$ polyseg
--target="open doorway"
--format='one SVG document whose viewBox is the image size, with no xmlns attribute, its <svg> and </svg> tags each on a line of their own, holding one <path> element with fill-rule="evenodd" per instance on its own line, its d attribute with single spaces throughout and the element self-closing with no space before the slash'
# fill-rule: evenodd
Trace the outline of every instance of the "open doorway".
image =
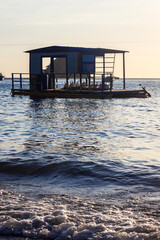
<svg viewBox="0 0 160 240">
<path fill-rule="evenodd" d="M 42 60 L 42 73 L 46 74 L 44 73 L 50 73 L 51 71 L 51 58 L 49 57 L 43 57 Z"/>
<path fill-rule="evenodd" d="M 58 78 L 58 74 L 60 77 L 67 77 L 63 75 L 67 74 L 66 73 L 66 57 L 55 57 L 54 59 L 53 57 L 54 68 L 54 72 L 57 76 Z"/>
<path fill-rule="evenodd" d="M 58 78 L 58 75 L 62 77 L 63 74 L 63 78 L 65 73 L 66 75 L 66 57 L 42 57 L 42 73 L 46 74 L 51 73 L 53 73 L 57 75 Z"/>
<path fill-rule="evenodd" d="M 42 57 L 42 72 L 45 84 L 45 89 L 53 89 L 57 88 L 61 81 L 60 82 L 61 78 L 63 83 L 65 78 L 66 80 L 67 70 L 66 61 L 66 57 L 56 57 L 53 56 L 49 57 Z M 64 83 L 63 84 L 64 86 Z"/>
<path fill-rule="evenodd" d="M 65 83 L 65 79 L 67 82 L 67 70 L 66 61 L 66 57 L 54 57 L 53 60 L 54 78 L 55 76 L 55 88 L 62 88 L 64 85 Z"/>
</svg>

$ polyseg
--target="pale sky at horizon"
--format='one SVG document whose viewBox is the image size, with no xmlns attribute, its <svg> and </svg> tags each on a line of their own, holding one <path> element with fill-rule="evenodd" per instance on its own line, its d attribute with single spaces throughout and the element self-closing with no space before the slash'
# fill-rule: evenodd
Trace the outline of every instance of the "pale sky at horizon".
<svg viewBox="0 0 160 240">
<path fill-rule="evenodd" d="M 160 4 L 160 0 L 82 0 L 78 1 L 74 0 L 26 0 L 0 0 L 0 27 L 1 31 L 0 46 L 0 70 L 5 76 L 10 77 L 12 72 L 28 72 L 29 60 L 29 56 L 24 51 L 36 48 L 55 45 L 90 47 L 98 47 L 127 50 L 131 53 L 126 53 L 126 77 L 155 77 L 160 78 L 159 56 L 160 54 L 160 13 L 159 15 Z M 118 57 L 117 62 L 117 76 L 121 77 L 122 73 L 120 69 L 122 63 Z"/>
</svg>

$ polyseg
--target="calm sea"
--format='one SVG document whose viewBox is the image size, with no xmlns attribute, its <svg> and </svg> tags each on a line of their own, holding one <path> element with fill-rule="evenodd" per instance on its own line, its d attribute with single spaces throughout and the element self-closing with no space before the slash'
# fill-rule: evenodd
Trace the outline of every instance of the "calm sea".
<svg viewBox="0 0 160 240">
<path fill-rule="evenodd" d="M 43 239 L 70 240 L 125 240 L 160 239 L 160 114 L 160 79 L 127 79 L 127 88 L 139 88 L 139 82 L 151 93 L 152 97 L 145 99 L 136 98 L 126 99 L 109 99 L 105 100 L 95 99 L 40 99 L 34 100 L 27 96 L 17 96 L 13 97 L 10 95 L 11 79 L 5 79 L 0 85 L 0 178 L 0 239 Z M 115 85 L 121 85 L 120 80 L 116 80 Z"/>
</svg>

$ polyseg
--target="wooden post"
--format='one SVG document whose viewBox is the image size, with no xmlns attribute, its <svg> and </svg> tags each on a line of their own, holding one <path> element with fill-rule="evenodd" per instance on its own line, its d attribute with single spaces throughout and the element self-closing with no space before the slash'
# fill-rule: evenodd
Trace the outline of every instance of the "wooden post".
<svg viewBox="0 0 160 240">
<path fill-rule="evenodd" d="M 22 74 L 20 72 L 20 89 L 22 89 Z"/>
<path fill-rule="evenodd" d="M 104 91 L 105 88 L 105 54 L 104 52 L 103 59 L 103 82 L 102 87 Z"/>
<path fill-rule="evenodd" d="M 105 53 L 103 56 L 103 74 L 105 78 Z"/>
<path fill-rule="evenodd" d="M 14 90 L 14 73 L 12 73 L 12 90 Z"/>
<path fill-rule="evenodd" d="M 53 72 L 53 87 L 55 91 L 55 74 Z"/>
<path fill-rule="evenodd" d="M 110 91 L 112 91 L 113 87 L 113 77 L 111 73 L 109 79 L 110 77 Z"/>
<path fill-rule="evenodd" d="M 30 75 L 29 84 L 29 88 L 31 91 L 31 80 L 32 76 L 30 72 L 29 77 Z"/>
<path fill-rule="evenodd" d="M 104 74 L 102 74 L 102 93 L 104 89 Z"/>
<path fill-rule="evenodd" d="M 90 88 L 91 82 L 91 78 L 89 73 L 89 90 Z"/>
<path fill-rule="evenodd" d="M 123 53 L 123 89 L 125 89 L 125 53 Z"/>
<path fill-rule="evenodd" d="M 74 87 L 76 84 L 76 74 L 74 72 Z"/>
<path fill-rule="evenodd" d="M 86 79 L 86 87 L 88 84 L 87 85 L 88 80 L 87 82 L 87 76 Z"/>
<path fill-rule="evenodd" d="M 82 74 L 80 72 L 80 92 L 82 89 Z"/>
<path fill-rule="evenodd" d="M 93 79 L 94 89 L 95 91 L 95 74 L 94 72 Z"/>
<path fill-rule="evenodd" d="M 67 82 L 66 88 L 68 91 L 68 73 L 66 73 L 66 84 Z"/>
</svg>

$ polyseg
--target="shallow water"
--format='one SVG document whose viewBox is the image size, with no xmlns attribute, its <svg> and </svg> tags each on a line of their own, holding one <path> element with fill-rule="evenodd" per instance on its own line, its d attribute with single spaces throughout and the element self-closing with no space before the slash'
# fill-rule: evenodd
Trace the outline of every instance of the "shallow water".
<svg viewBox="0 0 160 240">
<path fill-rule="evenodd" d="M 0 141 L 0 234 L 5 240 L 8 235 L 12 239 L 19 237 L 45 239 L 147 239 L 160 239 L 160 212 L 159 203 L 160 173 L 160 111 L 159 107 L 160 101 L 160 80 L 147 79 L 139 80 L 128 79 L 126 88 L 137 88 L 140 82 L 151 93 L 152 97 L 147 99 L 110 99 L 105 100 L 91 99 L 31 99 L 27 96 L 17 96 L 13 97 L 10 95 L 11 79 L 0 82 L 0 96 L 1 100 L 0 119 L 1 136 Z M 115 85 L 119 85 L 121 81 L 116 81 Z"/>
</svg>

